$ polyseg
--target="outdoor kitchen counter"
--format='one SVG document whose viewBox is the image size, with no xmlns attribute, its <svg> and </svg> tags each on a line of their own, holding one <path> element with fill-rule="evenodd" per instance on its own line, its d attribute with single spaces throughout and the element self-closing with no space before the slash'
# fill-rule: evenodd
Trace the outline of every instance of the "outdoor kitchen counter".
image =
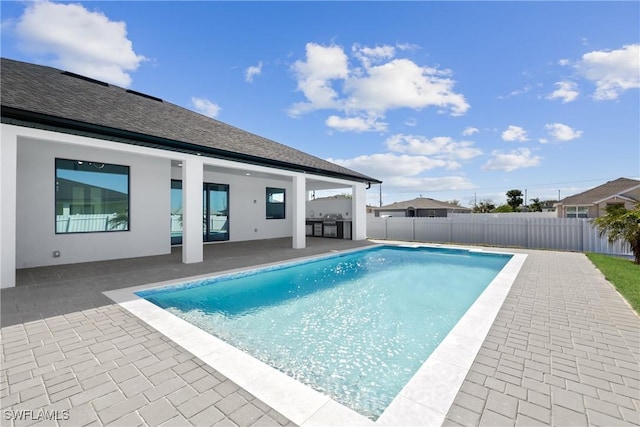
<svg viewBox="0 0 640 427">
<path fill-rule="evenodd" d="M 351 219 L 341 219 L 331 220 L 320 218 L 306 218 L 306 236 L 346 239 L 351 240 Z"/>
</svg>

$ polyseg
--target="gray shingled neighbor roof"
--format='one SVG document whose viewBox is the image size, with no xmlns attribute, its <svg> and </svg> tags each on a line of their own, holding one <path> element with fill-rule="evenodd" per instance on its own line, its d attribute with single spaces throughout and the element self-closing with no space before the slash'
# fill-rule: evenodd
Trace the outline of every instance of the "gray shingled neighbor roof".
<svg viewBox="0 0 640 427">
<path fill-rule="evenodd" d="M 412 200 L 397 202 L 373 209 L 378 210 L 392 210 L 396 209 L 400 210 L 404 210 L 408 208 L 421 209 L 446 209 L 467 210 L 471 211 L 471 209 L 449 203 L 436 200 L 434 199 L 420 197 Z"/>
<path fill-rule="evenodd" d="M 632 188 L 640 185 L 640 181 L 626 178 L 619 178 L 581 193 L 567 197 L 559 201 L 556 205 L 573 206 L 584 206 L 593 204 L 598 201 L 617 195 L 624 193 Z"/>
<path fill-rule="evenodd" d="M 206 156 L 218 157 L 292 170 L 297 170 L 365 182 L 378 183 L 378 180 L 278 143 L 159 99 L 53 68 L 2 58 L 1 63 L 1 98 L 3 122 L 45 128 L 63 132 L 98 136 L 107 139 L 178 151 L 199 152 Z"/>
</svg>

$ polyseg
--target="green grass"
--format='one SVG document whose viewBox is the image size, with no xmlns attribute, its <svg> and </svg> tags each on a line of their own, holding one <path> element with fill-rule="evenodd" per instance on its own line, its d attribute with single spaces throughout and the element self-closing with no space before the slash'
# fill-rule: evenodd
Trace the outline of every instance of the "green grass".
<svg viewBox="0 0 640 427">
<path fill-rule="evenodd" d="M 585 254 L 591 261 L 603 274 L 608 281 L 611 282 L 618 291 L 630 304 L 636 312 L 640 314 L 640 264 L 635 264 L 631 260 L 598 254 L 592 253 Z"/>
</svg>

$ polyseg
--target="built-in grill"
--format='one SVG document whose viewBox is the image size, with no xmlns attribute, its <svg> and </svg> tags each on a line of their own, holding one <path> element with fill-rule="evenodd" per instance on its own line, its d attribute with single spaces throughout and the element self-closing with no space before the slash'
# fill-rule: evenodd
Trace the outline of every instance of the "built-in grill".
<svg viewBox="0 0 640 427">
<path fill-rule="evenodd" d="M 323 237 L 338 237 L 338 226 L 337 221 L 342 219 L 342 214 L 327 214 L 323 216 Z"/>
</svg>

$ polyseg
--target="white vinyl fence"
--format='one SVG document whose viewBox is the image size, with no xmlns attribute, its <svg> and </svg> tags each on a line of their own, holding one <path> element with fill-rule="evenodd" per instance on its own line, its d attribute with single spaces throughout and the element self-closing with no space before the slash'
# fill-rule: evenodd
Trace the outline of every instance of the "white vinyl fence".
<svg viewBox="0 0 640 427">
<path fill-rule="evenodd" d="M 86 214 L 64 215 L 56 215 L 56 233 L 98 232 L 103 231 L 116 231 L 125 230 L 127 225 L 126 223 L 109 223 L 117 218 L 117 214 L 113 213 L 114 214 Z"/>
<path fill-rule="evenodd" d="M 606 236 L 600 237 L 599 232 L 588 219 L 558 218 L 540 218 L 494 215 L 469 214 L 444 218 L 404 217 L 394 217 L 382 218 L 370 216 L 367 219 L 367 237 L 376 239 L 432 242 L 462 244 L 475 244 L 497 246 L 591 252 L 614 255 L 631 256 L 632 252 L 628 243 L 624 241 L 618 241 L 613 244 L 608 243 Z"/>
</svg>

